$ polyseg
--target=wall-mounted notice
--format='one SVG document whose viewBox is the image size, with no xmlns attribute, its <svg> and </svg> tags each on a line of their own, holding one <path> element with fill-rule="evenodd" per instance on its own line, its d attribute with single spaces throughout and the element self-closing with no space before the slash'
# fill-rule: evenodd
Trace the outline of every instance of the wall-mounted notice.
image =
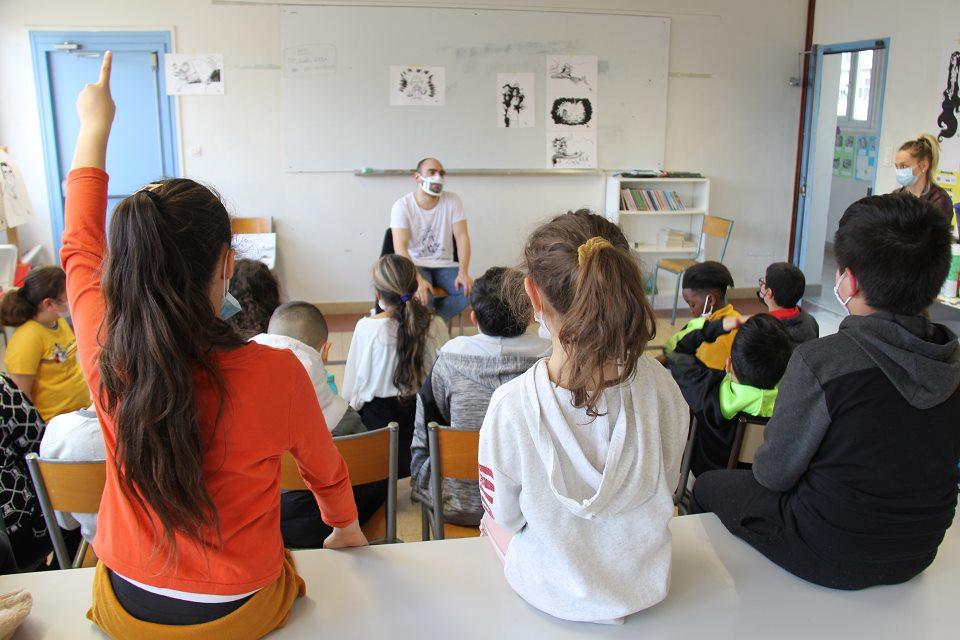
<svg viewBox="0 0 960 640">
<path fill-rule="evenodd" d="M 166 81 L 166 95 L 220 95 L 224 93 L 224 63 L 222 54 L 165 54 L 164 58 Z"/>
<path fill-rule="evenodd" d="M 337 68 L 336 46 L 330 44 L 311 44 L 299 46 L 284 48 L 283 65 L 283 73 L 288 77 L 292 77 L 316 75 L 326 75 L 335 73 Z"/>
<path fill-rule="evenodd" d="M 937 112 L 936 124 L 939 131 L 937 136 L 941 146 L 940 167 L 947 172 L 960 172 L 960 124 L 957 119 L 960 115 L 960 49 L 955 44 L 947 49 L 942 57 L 943 65 L 942 70 L 937 70 L 938 77 L 942 77 L 942 92 L 938 99 L 939 105 Z"/>
<path fill-rule="evenodd" d="M 546 59 L 547 76 L 546 81 L 546 128 L 548 165 L 554 167 L 596 168 L 597 164 L 597 144 L 596 140 L 598 103 L 598 56 L 578 55 L 574 56 L 548 55 Z"/>
<path fill-rule="evenodd" d="M 535 73 L 498 73 L 496 77 L 497 118 L 498 128 L 527 128 L 535 126 Z"/>
<path fill-rule="evenodd" d="M 428 67 L 412 65 L 390 66 L 390 95 L 389 104 L 393 106 L 445 106 L 445 67 Z"/>
<path fill-rule="evenodd" d="M 546 150 L 548 165 L 552 168 L 596 168 L 597 164 L 596 153 L 597 147 L 595 134 L 591 132 L 579 133 L 553 130 L 547 132 L 547 141 Z"/>
<path fill-rule="evenodd" d="M 873 135 L 866 136 L 858 136 L 856 148 L 855 176 L 857 180 L 868 182 L 873 182 L 875 176 L 877 157 L 877 137 Z"/>
<path fill-rule="evenodd" d="M 29 221 L 32 217 L 32 213 L 23 178 L 19 170 L 13 163 L 7 151 L 0 149 L 0 230 L 10 227 L 15 227 Z"/>
</svg>

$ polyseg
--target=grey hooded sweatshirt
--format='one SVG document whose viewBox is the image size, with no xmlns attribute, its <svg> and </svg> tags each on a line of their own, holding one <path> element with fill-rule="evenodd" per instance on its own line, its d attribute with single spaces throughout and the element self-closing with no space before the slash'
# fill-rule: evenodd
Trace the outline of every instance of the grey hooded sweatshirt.
<svg viewBox="0 0 960 640">
<path fill-rule="evenodd" d="M 689 424 L 689 410 L 669 372 L 651 357 L 640 357 L 633 380 L 604 392 L 596 419 L 588 418 L 585 409 L 573 407 L 571 392 L 553 385 L 544 359 L 520 377 L 502 386 L 493 396 L 481 431 L 479 455 L 481 497 L 485 509 L 498 525 L 514 535 L 505 555 L 505 577 L 514 590 L 533 606 L 559 618 L 577 621 L 613 621 L 653 605 L 665 598 L 670 580 L 671 538 L 668 526 L 674 510 L 672 499 Z"/>
<path fill-rule="evenodd" d="M 907 580 L 931 563 L 953 517 L 957 500 L 958 464 L 960 457 L 960 346 L 954 333 L 921 317 L 910 317 L 878 312 L 868 316 L 849 316 L 841 323 L 839 333 L 796 347 L 780 385 L 776 409 L 765 431 L 765 441 L 756 454 L 752 472 L 759 483 L 782 495 L 775 513 L 752 513 L 749 506 L 742 518 L 763 518 L 773 528 L 788 528 L 821 557 L 848 572 Z"/>
</svg>

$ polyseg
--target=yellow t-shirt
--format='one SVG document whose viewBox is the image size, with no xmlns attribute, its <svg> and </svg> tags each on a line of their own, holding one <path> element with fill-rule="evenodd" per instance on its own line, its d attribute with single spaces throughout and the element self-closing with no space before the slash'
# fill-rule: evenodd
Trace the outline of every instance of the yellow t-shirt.
<svg viewBox="0 0 960 640">
<path fill-rule="evenodd" d="M 56 328 L 50 328 L 31 319 L 16 329 L 7 347 L 5 360 L 8 373 L 23 375 L 35 375 L 33 387 L 29 392 L 34 404 L 45 422 L 57 415 L 90 406 L 90 395 L 77 360 L 75 335 L 65 319 L 59 318 Z"/>
<path fill-rule="evenodd" d="M 718 337 L 713 343 L 704 342 L 697 350 L 696 355 L 698 359 L 711 369 L 724 370 L 731 351 L 733 340 L 737 332 L 736 330 Z M 741 316 L 734 308 L 731 303 L 715 311 L 709 316 L 708 321 L 714 321 L 729 316 Z"/>
</svg>

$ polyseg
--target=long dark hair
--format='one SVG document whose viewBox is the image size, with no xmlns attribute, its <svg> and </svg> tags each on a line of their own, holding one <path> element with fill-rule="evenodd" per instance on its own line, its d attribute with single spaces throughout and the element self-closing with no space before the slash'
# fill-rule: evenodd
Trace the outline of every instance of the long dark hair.
<svg viewBox="0 0 960 640">
<path fill-rule="evenodd" d="M 39 310 L 39 305 L 46 299 L 57 300 L 65 295 L 65 272 L 58 266 L 45 266 L 31 270 L 26 277 L 22 287 L 6 291 L 0 299 L 0 321 L 3 325 L 12 326 L 19 326 L 32 319 L 36 316 Z"/>
<path fill-rule="evenodd" d="M 235 348 L 244 344 L 233 328 L 217 317 L 208 294 L 211 281 L 221 269 L 223 252 L 230 247 L 231 233 L 228 214 L 216 193 L 189 179 L 170 179 L 125 198 L 115 209 L 110 228 L 110 249 L 102 282 L 106 308 L 102 347 L 99 358 L 100 393 L 106 412 L 115 422 L 117 437 L 116 467 L 124 495 L 142 506 L 149 505 L 159 520 L 170 559 L 176 559 L 175 532 L 199 541 L 211 528 L 219 538 L 219 519 L 204 480 L 202 461 L 207 446 L 202 437 L 195 387 L 198 375 L 214 383 L 218 396 L 215 426 L 222 414 L 226 386 L 213 358 L 213 352 Z"/>
<path fill-rule="evenodd" d="M 427 362 L 426 353 L 426 339 L 433 316 L 432 312 L 416 300 L 414 296 L 417 290 L 417 272 L 412 260 L 397 254 L 389 254 L 380 258 L 374 267 L 373 276 L 374 284 L 384 304 L 398 324 L 397 337 L 398 365 L 393 377 L 393 384 L 398 390 L 399 397 L 407 398 L 416 394 L 425 377 Z"/>
</svg>

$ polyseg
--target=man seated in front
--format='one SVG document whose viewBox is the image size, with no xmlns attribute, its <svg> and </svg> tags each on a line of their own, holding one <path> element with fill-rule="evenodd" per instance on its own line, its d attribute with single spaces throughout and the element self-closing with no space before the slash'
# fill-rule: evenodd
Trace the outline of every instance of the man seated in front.
<svg viewBox="0 0 960 640">
<path fill-rule="evenodd" d="M 447 342 L 440 351 L 437 361 L 418 394 L 414 434 L 411 449 L 411 471 L 413 486 L 430 502 L 430 464 L 427 434 L 427 425 L 431 422 L 464 430 L 480 430 L 492 393 L 500 386 L 524 372 L 549 351 L 551 342 L 527 331 L 532 312 L 517 314 L 503 297 L 503 279 L 507 269 L 495 267 L 476 280 L 470 297 L 472 322 L 478 329 L 478 335 L 457 337 Z M 447 522 L 467 526 L 478 526 L 483 513 L 477 481 L 444 480 L 444 517 Z"/>
<path fill-rule="evenodd" d="M 395 252 L 410 259 L 418 268 L 418 289 L 416 294 L 421 303 L 431 306 L 448 322 L 466 308 L 473 281 L 468 272 L 471 254 L 466 214 L 461 199 L 454 193 L 445 190 L 445 169 L 439 161 L 433 158 L 425 158 L 419 162 L 413 176 L 418 188 L 396 201 L 392 207 L 390 224 Z M 437 287 L 447 292 L 444 297 L 433 298 L 432 287 Z M 454 262 L 454 241 L 458 255 L 458 261 Z"/>
<path fill-rule="evenodd" d="M 693 512 L 714 512 L 727 528 L 781 567 L 805 580 L 827 587 L 850 590 L 908 581 L 932 563 L 945 532 L 953 521 L 958 493 L 960 445 L 960 346 L 953 332 L 929 321 L 924 312 L 933 303 L 950 268 L 950 241 L 946 220 L 932 204 L 909 195 L 867 196 L 846 209 L 834 239 L 838 268 L 834 293 L 849 313 L 836 334 L 797 345 L 780 385 L 776 406 L 750 471 L 711 471 L 699 477 L 693 489 Z"/>
</svg>

